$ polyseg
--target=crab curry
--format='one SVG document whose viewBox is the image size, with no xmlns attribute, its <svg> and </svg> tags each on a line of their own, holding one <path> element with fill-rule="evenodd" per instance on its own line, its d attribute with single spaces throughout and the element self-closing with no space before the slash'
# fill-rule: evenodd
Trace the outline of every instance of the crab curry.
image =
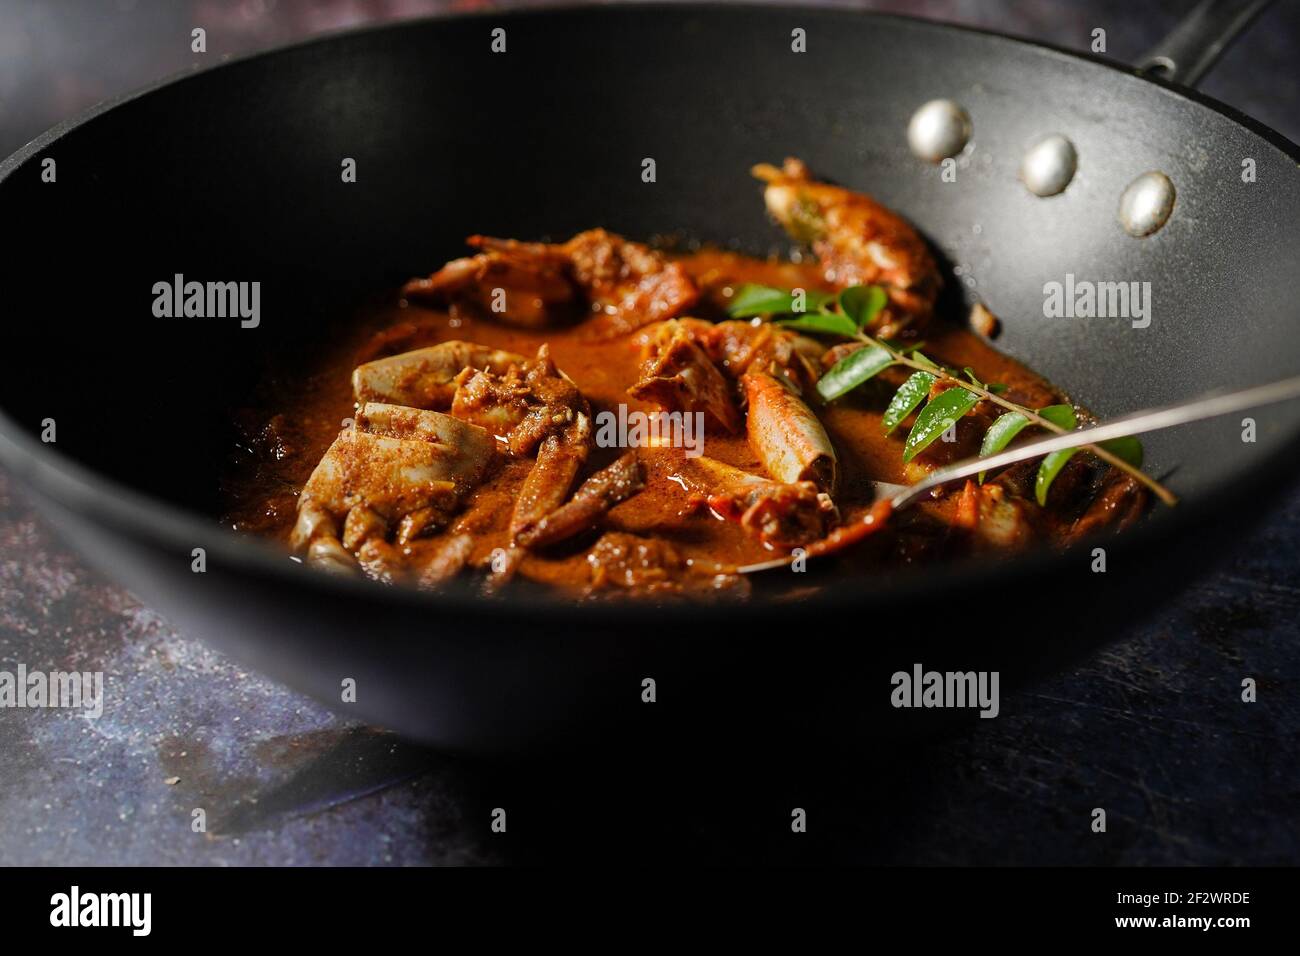
<svg viewBox="0 0 1300 956">
<path fill-rule="evenodd" d="M 1122 528 L 1143 513 L 1147 492 L 1132 476 L 1085 453 L 1068 460 L 1041 503 L 1035 493 L 1036 461 L 958 485 L 887 521 L 876 506 L 876 482 L 913 483 L 937 467 L 981 452 L 981 439 L 1004 409 L 986 399 L 975 402 L 919 453 L 904 452 L 908 422 L 885 422 L 893 394 L 910 379 L 907 368 L 890 366 L 848 393 L 828 400 L 818 382 L 865 344 L 793 318 L 736 308 L 746 289 L 787 290 L 814 303 L 865 289 L 879 297 L 863 332 L 902 351 L 920 349 L 940 368 L 970 370 L 1010 402 L 1033 409 L 1070 405 L 1058 389 L 989 345 L 987 332 L 936 314 L 942 279 L 931 251 L 907 221 L 867 196 L 814 180 L 800 162 L 755 167 L 770 215 L 807 251 L 788 262 L 714 250 L 668 252 L 594 228 L 555 245 L 473 235 L 470 254 L 406 285 L 397 304 L 379 310 L 303 378 L 280 382 L 240 418 L 244 433 L 230 483 L 230 521 L 237 529 L 279 538 L 300 561 L 326 571 L 431 589 L 463 578 L 490 592 L 535 586 L 579 596 L 740 596 L 763 591 L 772 575 L 745 575 L 745 567 L 784 555 L 812 555 L 869 570 L 1044 544 L 1062 545 L 1103 528 Z M 929 399 L 954 386 L 951 378 L 931 376 Z"/>
</svg>

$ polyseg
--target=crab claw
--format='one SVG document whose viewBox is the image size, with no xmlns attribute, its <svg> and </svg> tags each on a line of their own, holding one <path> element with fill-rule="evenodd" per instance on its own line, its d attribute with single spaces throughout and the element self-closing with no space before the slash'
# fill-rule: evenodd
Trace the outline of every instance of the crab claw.
<svg viewBox="0 0 1300 956">
<path fill-rule="evenodd" d="M 750 445 L 772 477 L 786 484 L 810 480 L 822 491 L 833 492 L 836 479 L 836 454 L 824 427 L 810 408 L 779 380 L 763 371 L 746 372 L 741 381 L 748 400 L 748 436 Z"/>
<path fill-rule="evenodd" d="M 727 520 L 737 522 L 769 547 L 788 547 L 803 545 L 821 538 L 836 517 L 835 508 L 829 497 L 810 482 L 783 483 L 759 476 L 714 459 L 701 457 L 683 465 L 679 475 L 695 493 L 700 495 L 714 513 Z"/>
</svg>

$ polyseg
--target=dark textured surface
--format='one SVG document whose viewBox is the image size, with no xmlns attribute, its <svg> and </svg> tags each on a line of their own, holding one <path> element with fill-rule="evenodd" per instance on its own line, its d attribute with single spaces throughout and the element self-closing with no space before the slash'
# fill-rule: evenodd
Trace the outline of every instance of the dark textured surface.
<svg viewBox="0 0 1300 956">
<path fill-rule="evenodd" d="M 110 700 L 130 701 L 93 722 L 59 710 L 0 711 L 0 861 L 114 863 L 435 863 L 561 860 L 610 854 L 677 860 L 836 860 L 937 863 L 1267 863 L 1300 861 L 1300 830 L 1294 810 L 1300 791 L 1300 655 L 1296 647 L 1300 586 L 1300 492 L 1283 502 L 1274 522 L 1172 606 L 1082 666 L 1003 702 L 1002 716 L 950 739 L 896 753 L 844 744 L 825 752 L 806 740 L 688 754 L 637 751 L 492 765 L 403 750 L 384 768 L 378 756 L 404 746 L 360 731 L 186 638 L 83 565 L 4 484 L 0 483 L 0 668 L 104 670 Z M 258 4 L 139 4 L 106 21 L 102 12 L 51 22 L 48 5 L 12 4 L 0 10 L 2 152 L 95 99 L 188 64 L 188 25 L 209 23 L 209 55 L 245 51 L 350 21 L 358 11 L 387 16 L 438 8 L 441 4 L 282 4 L 265 13 Z M 962 3 L 886 5 L 1083 47 L 1094 25 L 1107 29 L 1111 56 L 1131 60 L 1171 24 L 1186 4 Z M 1283 2 L 1228 55 L 1203 89 L 1297 138 L 1296 5 Z M 214 831 L 235 820 L 227 835 L 195 835 L 189 817 L 197 806 L 206 809 Z M 510 807 L 510 837 L 491 835 L 487 821 L 492 806 Z M 811 833 L 797 839 L 788 833 L 789 807 L 807 807 Z M 363 792 L 387 776 L 407 778 L 404 783 L 321 810 L 321 803 Z M 1107 807 L 1110 832 L 1100 837 L 1088 831 L 1090 809 Z M 323 753 L 345 763 L 331 776 L 310 768 Z M 1259 681 L 1259 703 L 1240 702 L 1243 677 Z M 311 811 L 285 815 L 286 794 Z"/>
</svg>

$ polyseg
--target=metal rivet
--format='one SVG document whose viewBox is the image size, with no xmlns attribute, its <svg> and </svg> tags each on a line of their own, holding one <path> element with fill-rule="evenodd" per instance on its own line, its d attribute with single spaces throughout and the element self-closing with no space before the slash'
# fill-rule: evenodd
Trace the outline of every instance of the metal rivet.
<svg viewBox="0 0 1300 956">
<path fill-rule="evenodd" d="M 1148 236 L 1159 230 L 1167 221 L 1173 209 L 1176 195 L 1174 184 L 1165 174 L 1157 171 L 1149 171 L 1136 178 L 1122 193 L 1119 208 L 1119 219 L 1122 226 L 1129 235 L 1136 237 Z"/>
<path fill-rule="evenodd" d="M 907 134 L 910 147 L 914 154 L 927 161 L 936 163 L 956 155 L 964 149 L 972 134 L 972 126 L 968 114 L 957 104 L 949 100 L 937 99 L 926 103 L 916 110 L 909 123 Z"/>
<path fill-rule="evenodd" d="M 1062 135 L 1051 135 L 1033 146 L 1024 156 L 1020 169 L 1020 177 L 1030 192 L 1039 197 L 1046 197 L 1058 194 L 1068 186 L 1077 169 L 1077 153 L 1071 141 Z"/>
</svg>

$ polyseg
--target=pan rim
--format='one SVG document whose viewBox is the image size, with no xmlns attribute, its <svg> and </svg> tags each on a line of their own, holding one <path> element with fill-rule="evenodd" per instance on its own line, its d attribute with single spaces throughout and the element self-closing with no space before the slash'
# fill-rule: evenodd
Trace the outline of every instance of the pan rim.
<svg viewBox="0 0 1300 956">
<path fill-rule="evenodd" d="M 646 604 L 637 601 L 579 603 L 567 596 L 490 600 L 465 590 L 431 593 L 408 587 L 383 588 L 367 580 L 328 575 L 302 568 L 271 542 L 237 533 L 212 520 L 119 482 L 34 439 L 0 408 L 0 463 L 33 494 L 122 534 L 143 535 L 184 555 L 201 543 L 210 558 L 284 584 L 357 599 L 471 613 L 500 620 L 565 619 L 577 612 L 597 623 L 618 623 Z M 608 17 L 655 11 L 681 16 L 703 11 L 731 14 L 794 12 L 810 15 L 897 22 L 929 30 L 979 35 L 1057 57 L 1109 69 L 1217 113 L 1300 163 L 1300 147 L 1273 129 L 1199 91 L 1170 84 L 1114 60 L 994 30 L 823 4 L 793 7 L 781 3 L 741 2 L 674 3 L 639 0 L 612 6 L 585 2 L 507 11 L 459 11 L 336 30 L 233 58 L 201 70 L 184 70 L 99 103 L 45 131 L 0 161 L 0 185 L 53 143 L 104 114 L 165 87 L 272 56 L 361 36 L 455 21 L 503 21 L 585 15 Z M 1051 553 L 1040 548 L 994 561 L 962 561 L 920 574 L 906 572 L 887 575 L 882 585 L 858 575 L 851 589 L 836 581 L 823 593 L 790 604 L 761 599 L 742 602 L 655 604 L 655 613 L 669 620 L 695 620 L 714 615 L 741 617 L 805 614 L 808 610 L 895 605 L 941 590 L 953 591 L 1059 572 L 1082 552 L 1087 543 Z M 1224 492 L 1218 491 L 1179 506 L 1173 514 L 1156 513 L 1109 544 L 1122 552 L 1155 546 L 1181 528 L 1212 515 Z M 1293 452 L 1300 440 L 1299 431 L 1252 470 L 1253 484 L 1282 484 L 1300 469 Z"/>
</svg>

